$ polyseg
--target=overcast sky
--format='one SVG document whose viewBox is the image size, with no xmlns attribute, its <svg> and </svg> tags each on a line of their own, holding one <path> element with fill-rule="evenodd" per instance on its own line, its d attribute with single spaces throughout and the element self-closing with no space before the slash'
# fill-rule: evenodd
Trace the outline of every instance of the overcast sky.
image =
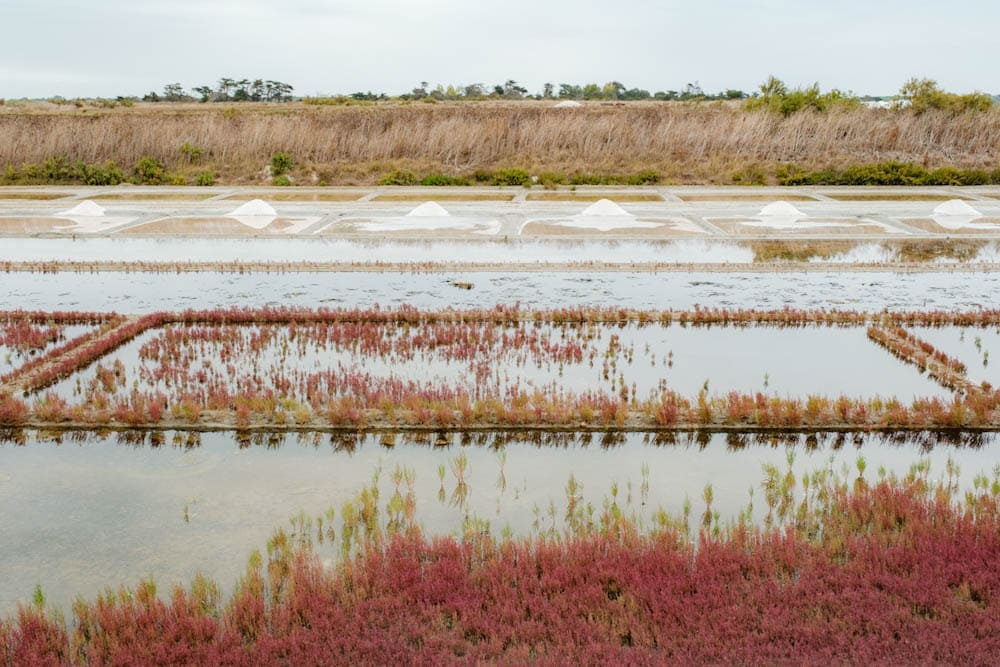
<svg viewBox="0 0 1000 667">
<path fill-rule="evenodd" d="M 0 97 L 93 96 L 139 95 L 175 81 L 189 87 L 215 83 L 220 77 L 277 79 L 293 84 L 298 95 L 374 90 L 401 94 L 423 80 L 433 83 L 496 83 L 513 78 L 535 92 L 546 82 L 602 83 L 612 80 L 651 90 L 679 89 L 697 79 L 706 90 L 753 89 L 771 73 L 793 85 L 816 83 L 866 94 L 892 94 L 909 76 L 935 77 L 947 90 L 999 92 L 1000 3 L 993 0 L 840 0 L 836 2 L 808 0 L 512 0 L 497 3 L 468 0 L 21 0 L 0 0 Z"/>
</svg>

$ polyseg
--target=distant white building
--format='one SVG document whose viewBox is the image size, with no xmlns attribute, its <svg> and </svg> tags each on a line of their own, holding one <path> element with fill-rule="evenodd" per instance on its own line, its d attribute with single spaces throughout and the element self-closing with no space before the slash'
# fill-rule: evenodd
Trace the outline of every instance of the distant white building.
<svg viewBox="0 0 1000 667">
<path fill-rule="evenodd" d="M 905 108 L 910 105 L 910 101 L 906 99 L 880 99 L 878 100 L 863 100 L 862 104 L 868 108 L 887 109 Z"/>
</svg>

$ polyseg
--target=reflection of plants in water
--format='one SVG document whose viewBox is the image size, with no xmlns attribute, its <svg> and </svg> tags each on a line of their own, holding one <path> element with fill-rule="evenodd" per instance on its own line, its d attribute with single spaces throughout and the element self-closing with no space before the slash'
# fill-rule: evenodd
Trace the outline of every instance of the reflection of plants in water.
<svg viewBox="0 0 1000 667">
<path fill-rule="evenodd" d="M 703 491 L 703 499 L 705 503 L 705 508 L 701 522 L 702 528 L 707 529 L 711 527 L 715 516 L 713 513 L 712 504 L 714 497 L 714 491 L 711 484 L 707 484 Z"/>
<path fill-rule="evenodd" d="M 644 507 L 648 501 L 649 491 L 650 491 L 649 482 L 650 469 L 648 463 L 643 463 L 641 467 L 641 478 L 640 493 L 641 503 Z"/>
<path fill-rule="evenodd" d="M 750 247 L 754 253 L 754 262 L 758 263 L 779 262 L 808 262 L 812 260 L 826 260 L 849 251 L 859 243 L 851 241 L 828 240 L 820 241 L 781 240 L 751 241 Z"/>
<path fill-rule="evenodd" d="M 333 543 L 336 535 L 333 524 L 335 517 L 335 510 L 331 507 L 323 514 L 317 516 L 316 521 L 317 530 L 316 531 L 316 536 L 317 543 L 321 545 L 328 541 Z"/>
<path fill-rule="evenodd" d="M 831 424 L 858 426 L 948 426 L 956 419 L 966 426 L 987 425 L 1000 400 L 1000 396 L 979 392 L 979 405 L 967 400 L 942 419 L 924 404 L 894 407 L 850 399 L 852 404 L 834 405 L 835 398 L 814 400 L 815 409 L 804 411 L 803 400 L 764 396 L 765 405 L 755 406 L 757 395 L 711 396 L 706 387 L 697 399 L 659 393 L 640 400 L 633 372 L 643 363 L 655 363 L 654 350 L 638 331 L 646 327 L 765 324 L 778 327 L 811 324 L 876 324 L 882 328 L 911 324 L 980 326 L 996 322 L 998 312 L 869 314 L 855 311 L 747 310 L 640 311 L 584 308 L 534 312 L 503 309 L 460 312 L 401 310 L 340 311 L 240 310 L 177 314 L 160 313 L 130 324 L 110 338 L 118 345 L 139 334 L 140 364 L 123 370 L 121 360 L 98 358 L 116 348 L 103 338 L 85 347 L 70 365 L 50 359 L 66 375 L 85 363 L 89 367 L 86 393 L 94 399 L 71 405 L 41 396 L 32 408 L 12 396 L 0 396 L 0 421 L 7 423 L 62 421 L 143 425 L 169 419 L 198 423 L 211 420 L 246 427 L 260 423 L 275 426 L 332 424 L 338 426 L 421 424 L 451 428 L 473 424 L 622 426 L 633 422 L 664 427 L 740 424 L 762 426 L 821 426 Z M 601 389 L 579 395 L 560 385 L 529 391 L 517 382 L 532 368 L 551 371 L 591 365 L 601 354 Z M 436 360 L 463 371 L 457 379 L 430 383 L 393 367 L 388 377 L 357 371 L 356 364 L 375 359 L 392 367 L 398 362 Z M 341 367 L 318 372 L 308 363 L 309 355 L 342 354 Z M 35 391 L 44 385 L 33 372 L 21 378 Z M 65 376 L 44 373 L 52 381 Z"/>
<path fill-rule="evenodd" d="M 507 486 L 507 482 L 505 474 L 505 466 L 507 458 L 507 454 L 505 450 L 500 450 L 497 454 L 497 458 L 499 465 L 499 470 L 497 484 L 497 488 L 501 494 L 506 491 Z"/>
<path fill-rule="evenodd" d="M 371 484 L 360 488 L 341 517 L 341 540 L 347 540 L 341 559 L 325 566 L 311 537 L 319 526 L 301 513 L 267 542 L 266 555 L 253 553 L 230 601 L 221 605 L 218 587 L 202 577 L 160 601 L 153 581 L 74 604 L 70 633 L 64 620 L 46 610 L 41 588 L 16 618 L 0 624 L 0 646 L 27 664 L 95 663 L 126 664 L 137 655 L 167 656 L 170 662 L 190 662 L 192 655 L 207 655 L 221 663 L 288 661 L 324 662 L 332 645 L 355 661 L 423 658 L 436 646 L 438 660 L 505 661 L 537 651 L 551 655 L 579 649 L 579 636 L 594 638 L 577 661 L 600 656 L 640 660 L 678 646 L 688 655 L 734 662 L 815 662 L 832 654 L 850 656 L 863 635 L 865 655 L 899 656 L 897 631 L 922 643 L 913 650 L 992 652 L 984 637 L 995 635 L 997 585 L 991 556 L 1000 546 L 1000 469 L 976 477 L 970 492 L 959 491 L 957 467 L 950 461 L 941 480 L 933 479 L 924 460 L 900 477 L 880 470 L 877 480 L 866 480 L 867 462 L 835 469 L 832 464 L 796 478 L 791 455 L 785 468 L 772 466 L 761 483 L 771 524 L 759 532 L 748 528 L 745 512 L 725 523 L 716 515 L 712 486 L 703 495 L 710 520 L 687 531 L 688 502 L 682 517 L 658 510 L 648 530 L 636 524 L 613 485 L 598 521 L 582 520 L 560 533 L 546 525 L 527 535 L 515 536 L 506 527 L 498 539 L 487 521 L 467 513 L 455 538 L 425 538 L 406 508 L 414 479 L 406 468 L 395 468 L 391 479 L 401 495 L 380 506 Z M 768 609 L 770 624 L 796 641 L 767 645 L 766 655 L 730 639 L 747 635 L 742 613 L 758 619 L 760 607 Z M 567 483 L 568 516 L 580 516 L 582 488 L 572 477 Z M 817 594 L 845 632 L 829 632 L 829 618 L 816 614 Z M 868 630 L 872 617 L 884 622 L 874 631 Z"/>
<path fill-rule="evenodd" d="M 456 486 L 452 493 L 450 500 L 451 505 L 460 508 L 465 509 L 469 493 L 469 488 L 465 478 L 465 475 L 468 468 L 468 458 L 466 453 L 462 451 L 450 461 L 451 470 L 456 480 Z"/>
<path fill-rule="evenodd" d="M 575 476 L 571 474 L 567 482 L 565 490 L 566 502 L 565 524 L 570 535 L 578 535 L 593 529 L 593 505 L 585 504 L 582 492 L 583 486 L 577 480 Z"/>
<path fill-rule="evenodd" d="M 948 239 L 916 239 L 898 242 L 894 246 L 898 252 L 898 260 L 905 262 L 930 262 L 941 259 L 947 259 L 962 262 L 966 262 L 975 258 L 986 243 L 981 240 L 950 238 Z"/>
<path fill-rule="evenodd" d="M 444 464 L 439 464 L 437 468 L 437 472 L 440 484 L 438 494 L 438 500 L 443 505 L 446 501 L 446 492 L 444 484 L 444 480 L 446 472 L 446 468 Z"/>
<path fill-rule="evenodd" d="M 403 467 L 397 466 L 392 473 L 392 479 L 394 490 L 386 507 L 388 519 L 386 526 L 387 534 L 394 535 L 404 532 L 407 527 L 413 524 L 416 507 L 416 499 L 414 490 L 415 478 L 415 470 L 411 467 Z"/>
</svg>

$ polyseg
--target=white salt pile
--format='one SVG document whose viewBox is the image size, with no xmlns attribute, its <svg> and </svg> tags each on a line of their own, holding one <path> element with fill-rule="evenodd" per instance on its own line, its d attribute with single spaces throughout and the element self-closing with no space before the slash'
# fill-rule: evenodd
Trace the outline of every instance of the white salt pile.
<svg viewBox="0 0 1000 667">
<path fill-rule="evenodd" d="M 593 204 L 577 215 L 565 220 L 543 221 L 556 226 L 594 230 L 605 232 L 622 229 L 637 228 L 650 228 L 661 227 L 664 223 L 641 220 L 629 213 L 613 202 L 607 199 L 601 199 Z"/>
<path fill-rule="evenodd" d="M 621 216 L 632 217 L 630 214 L 615 203 L 607 199 L 601 199 L 590 206 L 581 213 L 582 216 L 605 217 L 612 217 Z"/>
<path fill-rule="evenodd" d="M 260 230 L 269 226 L 278 216 L 276 210 L 271 206 L 262 200 L 258 199 L 254 199 L 238 207 L 225 216 L 234 219 L 244 225 L 253 229 Z"/>
<path fill-rule="evenodd" d="M 557 103 L 553 108 L 577 108 L 583 106 L 579 102 L 571 100 L 568 100 Z"/>
<path fill-rule="evenodd" d="M 960 200 L 949 200 L 935 208 L 932 218 L 936 224 L 943 228 L 951 230 L 959 230 L 965 228 L 971 229 L 994 230 L 1000 229 L 1000 225 L 977 221 L 983 217 L 982 213 L 964 201 Z"/>
<path fill-rule="evenodd" d="M 941 204 L 934 209 L 934 214 L 941 216 L 960 216 L 981 217 L 982 215 L 979 211 L 964 201 L 960 200 L 950 200 Z"/>
<path fill-rule="evenodd" d="M 276 210 L 271 206 L 262 200 L 258 199 L 254 199 L 240 206 L 226 216 L 239 217 L 269 217 L 273 218 L 278 216 Z"/>
<path fill-rule="evenodd" d="M 55 214 L 58 217 L 105 217 L 105 209 L 96 203 L 90 200 L 86 200 L 72 208 Z"/>
<path fill-rule="evenodd" d="M 418 206 L 408 213 L 406 217 L 449 217 L 450 215 L 447 210 L 437 203 L 432 201 L 428 201 Z"/>
<path fill-rule="evenodd" d="M 469 231 L 476 234 L 493 235 L 498 234 L 501 226 L 499 221 L 475 218 L 454 217 L 437 202 L 429 201 L 416 207 L 404 216 L 376 222 L 363 222 L 356 225 L 358 229 L 365 232 L 414 231 Z"/>
<path fill-rule="evenodd" d="M 631 216 L 623 217 L 619 216 L 603 217 L 585 216 L 581 215 L 569 220 L 560 221 L 553 223 L 558 226 L 585 229 L 590 229 L 604 232 L 622 229 L 651 228 L 662 227 L 663 223 L 641 220 Z"/>
<path fill-rule="evenodd" d="M 766 206 L 760 211 L 759 216 L 764 217 L 799 218 L 807 217 L 804 213 L 788 202 L 782 201 L 777 201 Z"/>
<path fill-rule="evenodd" d="M 798 229 L 818 227 L 834 227 L 847 225 L 836 223 L 822 223 L 810 222 L 802 219 L 809 217 L 787 201 L 777 201 L 767 205 L 759 212 L 757 220 L 743 221 L 739 224 L 751 227 L 763 227 L 775 229 Z"/>
</svg>

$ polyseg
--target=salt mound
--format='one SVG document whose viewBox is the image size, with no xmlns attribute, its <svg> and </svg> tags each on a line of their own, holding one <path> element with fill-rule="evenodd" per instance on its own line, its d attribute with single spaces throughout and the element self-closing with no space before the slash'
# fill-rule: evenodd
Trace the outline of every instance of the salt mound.
<svg viewBox="0 0 1000 667">
<path fill-rule="evenodd" d="M 788 202 L 782 201 L 778 201 L 769 204 L 762 209 L 759 214 L 761 216 L 769 216 L 791 218 L 798 218 L 807 217 L 804 213 Z"/>
<path fill-rule="evenodd" d="M 228 214 L 228 216 L 243 217 L 277 217 L 278 214 L 274 208 L 262 200 L 258 199 L 254 199 L 240 206 L 236 209 Z"/>
<path fill-rule="evenodd" d="M 584 210 L 580 215 L 584 216 L 613 217 L 625 216 L 632 217 L 630 214 L 615 203 L 607 199 L 601 199 Z"/>
<path fill-rule="evenodd" d="M 579 102 L 571 100 L 568 100 L 557 103 L 553 108 L 577 108 L 583 106 Z"/>
<path fill-rule="evenodd" d="M 428 201 L 420 205 L 408 213 L 406 217 L 448 217 L 451 215 L 442 206 L 437 203 L 432 201 Z"/>
<path fill-rule="evenodd" d="M 54 214 L 57 216 L 74 217 L 105 217 L 105 209 L 91 200 L 87 200 L 80 203 L 71 209 Z"/>
<path fill-rule="evenodd" d="M 961 200 L 950 200 L 943 203 L 934 209 L 934 214 L 944 216 L 962 216 L 981 217 L 982 214 L 972 206 Z"/>
</svg>

